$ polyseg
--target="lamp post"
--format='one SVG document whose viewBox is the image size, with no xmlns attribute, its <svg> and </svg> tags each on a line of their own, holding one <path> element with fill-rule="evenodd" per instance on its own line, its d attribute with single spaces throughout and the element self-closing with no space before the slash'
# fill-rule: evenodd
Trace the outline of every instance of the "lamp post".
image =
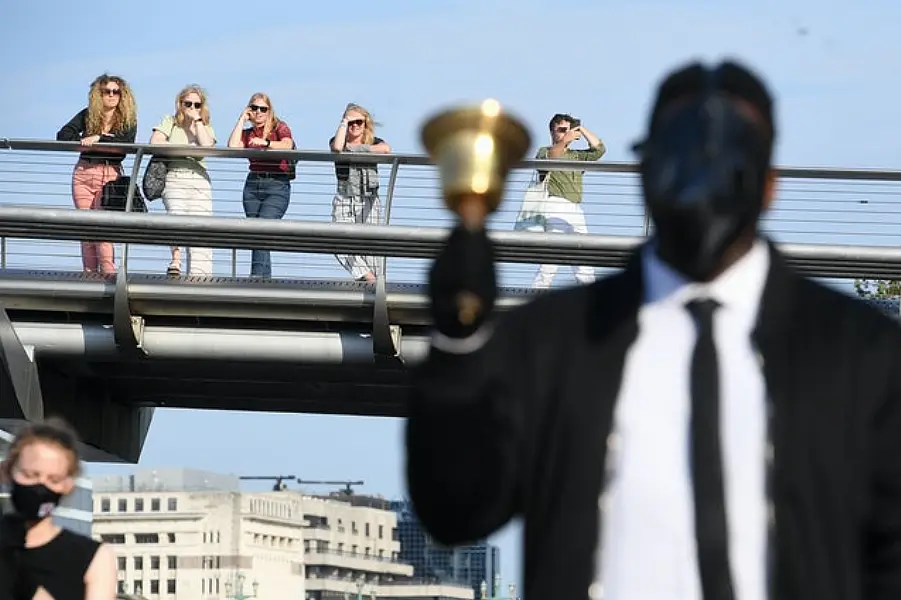
<svg viewBox="0 0 901 600">
<path fill-rule="evenodd" d="M 516 586 L 512 582 L 508 587 L 508 597 L 505 598 L 500 595 L 501 587 L 501 577 L 499 573 L 496 573 L 493 579 L 492 594 L 488 596 L 488 586 L 487 582 L 483 580 L 480 585 L 481 600 L 516 600 Z"/>
<path fill-rule="evenodd" d="M 238 573 L 235 578 L 234 594 L 232 594 L 233 587 L 231 582 L 226 582 L 225 585 L 226 598 L 229 600 L 249 600 L 254 598 L 258 598 L 259 582 L 255 580 L 253 581 L 252 586 L 253 593 L 249 595 L 244 595 L 244 583 L 246 578 L 244 574 Z"/>
</svg>

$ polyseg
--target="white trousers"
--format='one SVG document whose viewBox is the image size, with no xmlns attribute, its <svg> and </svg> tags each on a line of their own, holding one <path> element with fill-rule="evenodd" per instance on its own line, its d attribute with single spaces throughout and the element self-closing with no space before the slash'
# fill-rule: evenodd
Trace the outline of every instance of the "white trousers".
<svg viewBox="0 0 901 600">
<path fill-rule="evenodd" d="M 165 187 L 162 196 L 164 205 L 168 213 L 174 215 L 196 215 L 207 216 L 212 215 L 212 192 L 210 180 L 193 169 L 183 169 L 177 168 L 167 171 Z M 213 254 L 211 248 L 205 248 L 187 247 L 187 274 L 193 276 L 207 276 L 212 275 L 213 265 Z"/>
<path fill-rule="evenodd" d="M 572 202 L 562 197 L 551 196 L 546 200 L 544 212 L 546 219 L 545 225 L 537 225 L 529 227 L 526 231 L 553 233 L 588 234 L 585 216 L 580 204 Z M 551 283 L 557 272 L 559 265 L 542 264 L 539 269 L 533 281 L 532 287 L 536 289 L 546 289 L 551 287 Z M 573 266 L 574 277 L 581 284 L 586 284 L 594 282 L 596 277 L 594 268 L 586 266 Z"/>
</svg>

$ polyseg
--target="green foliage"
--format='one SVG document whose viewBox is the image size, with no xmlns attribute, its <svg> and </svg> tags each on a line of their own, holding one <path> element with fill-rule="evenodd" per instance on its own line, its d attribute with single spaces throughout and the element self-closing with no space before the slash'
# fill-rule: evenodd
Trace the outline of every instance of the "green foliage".
<svg viewBox="0 0 901 600">
<path fill-rule="evenodd" d="M 901 297 L 901 281 L 885 280 L 873 280 L 859 279 L 854 282 L 855 290 L 859 297 L 865 299 L 895 299 Z"/>
</svg>

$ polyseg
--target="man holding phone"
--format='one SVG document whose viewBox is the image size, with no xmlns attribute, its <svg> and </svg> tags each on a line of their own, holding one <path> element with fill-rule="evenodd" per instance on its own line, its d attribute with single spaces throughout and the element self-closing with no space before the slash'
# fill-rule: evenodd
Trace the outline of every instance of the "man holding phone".
<svg viewBox="0 0 901 600">
<path fill-rule="evenodd" d="M 528 228 L 529 231 L 586 234 L 587 226 L 581 205 L 583 193 L 583 171 L 544 171 L 538 170 L 539 180 L 547 184 L 547 198 L 542 223 Z M 597 161 L 607 152 L 604 143 L 592 132 L 582 125 L 580 120 L 568 114 L 557 113 L 549 122 L 551 145 L 540 148 L 535 159 L 544 160 Z M 546 264 L 540 266 L 533 283 L 534 288 L 549 289 L 559 266 Z M 580 266 L 574 268 L 575 279 L 580 283 L 585 284 L 595 281 L 595 273 L 592 267 Z M 588 149 L 572 149 L 570 144 L 583 138 L 588 142 Z"/>
</svg>

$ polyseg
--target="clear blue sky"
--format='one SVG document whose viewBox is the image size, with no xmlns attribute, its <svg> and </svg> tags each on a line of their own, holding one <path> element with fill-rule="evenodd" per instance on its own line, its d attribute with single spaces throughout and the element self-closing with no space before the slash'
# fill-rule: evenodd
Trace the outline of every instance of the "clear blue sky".
<svg viewBox="0 0 901 600">
<path fill-rule="evenodd" d="M 379 133 L 401 152 L 418 152 L 417 127 L 433 109 L 455 101 L 497 97 L 524 117 L 541 143 L 549 115 L 559 111 L 576 114 L 608 143 L 608 160 L 630 160 L 629 145 L 642 131 L 653 87 L 663 72 L 687 58 L 737 55 L 763 72 L 778 97 L 780 136 L 777 158 L 781 164 L 812 166 L 894 167 L 901 152 L 897 73 L 901 71 L 901 49 L 894 39 L 901 12 L 898 0 L 871 0 L 856 4 L 834 0 L 636 0 L 616 3 L 603 0 L 385 0 L 368 4 L 273 0 L 258 4 L 231 1 L 82 3 L 65 0 L 8 1 L 0 10 L 0 39 L 4 41 L 0 75 L 7 93 L 0 96 L 0 137 L 48 138 L 84 104 L 89 81 L 104 70 L 125 76 L 133 86 L 139 102 L 140 140 L 147 141 L 152 125 L 172 108 L 174 95 L 185 83 L 199 82 L 209 90 L 214 124 L 222 143 L 249 95 L 256 90 L 267 90 L 302 149 L 324 149 L 347 101 L 369 106 L 383 126 Z M 295 473 L 306 478 L 363 478 L 366 491 L 395 496 L 403 493 L 399 420 L 160 410 L 154 422 L 141 463 L 145 466 L 183 465 L 244 474 Z M 812 201 L 814 187 L 785 189 L 795 202 L 783 210 L 776 237 L 794 241 L 899 244 L 895 188 L 865 207 L 859 206 L 862 186 L 823 202 Z M 506 576 L 519 580 L 517 529 L 513 527 L 499 535 Z M 603 210 L 596 209 L 589 220 L 593 230 L 602 229 Z M 119 467 L 93 465 L 91 474 L 123 470 Z M 823 224 L 808 225 L 818 212 Z"/>
</svg>

